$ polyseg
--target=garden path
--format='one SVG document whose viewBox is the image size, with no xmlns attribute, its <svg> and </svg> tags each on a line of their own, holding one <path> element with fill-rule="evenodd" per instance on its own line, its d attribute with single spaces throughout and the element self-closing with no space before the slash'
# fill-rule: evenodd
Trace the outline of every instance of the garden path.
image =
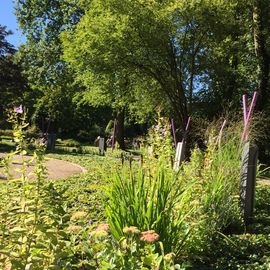
<svg viewBox="0 0 270 270">
<path fill-rule="evenodd" d="M 86 172 L 86 169 L 77 164 L 57 159 L 50 158 L 46 158 L 47 178 L 50 179 L 61 179 L 66 178 L 74 174 L 76 174 Z M 22 157 L 18 155 L 17 155 L 13 157 L 13 161 L 11 167 L 11 172 L 13 176 L 13 178 L 18 178 L 21 174 L 20 169 L 22 169 Z M 34 170 L 34 164 L 30 164 L 26 169 L 26 174 L 30 179 L 34 179 L 35 175 L 33 174 Z M 0 179 L 5 180 L 6 180 L 6 177 L 4 173 L 4 168 L 0 166 Z M 32 158 L 29 156 L 24 156 L 25 159 L 29 160 Z M 0 154 L 0 157 L 3 158 L 3 154 Z"/>
</svg>

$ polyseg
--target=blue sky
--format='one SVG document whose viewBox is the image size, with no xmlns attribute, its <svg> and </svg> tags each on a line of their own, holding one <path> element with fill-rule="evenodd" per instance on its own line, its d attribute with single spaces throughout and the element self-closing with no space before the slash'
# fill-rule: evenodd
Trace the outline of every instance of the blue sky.
<svg viewBox="0 0 270 270">
<path fill-rule="evenodd" d="M 14 13 L 14 5 L 12 0 L 0 0 L 0 24 L 3 25 L 7 26 L 7 29 L 12 31 L 14 34 L 7 37 L 8 42 L 12 44 L 16 47 L 25 42 L 25 38 L 22 36 L 21 31 L 17 28 L 19 28 L 17 23 L 15 14 Z"/>
</svg>

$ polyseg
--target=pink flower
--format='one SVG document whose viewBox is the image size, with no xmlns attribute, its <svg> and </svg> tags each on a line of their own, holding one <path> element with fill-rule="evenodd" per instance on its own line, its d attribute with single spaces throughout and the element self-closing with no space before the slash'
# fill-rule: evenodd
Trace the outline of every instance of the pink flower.
<svg viewBox="0 0 270 270">
<path fill-rule="evenodd" d="M 109 230 L 109 224 L 102 224 L 98 225 L 99 226 L 95 229 L 98 231 L 100 230 L 108 232 Z"/>
<path fill-rule="evenodd" d="M 151 244 L 152 243 L 153 243 L 159 239 L 159 235 L 153 230 L 149 230 L 149 231 L 142 232 L 140 238 L 141 241 L 144 241 Z"/>
</svg>

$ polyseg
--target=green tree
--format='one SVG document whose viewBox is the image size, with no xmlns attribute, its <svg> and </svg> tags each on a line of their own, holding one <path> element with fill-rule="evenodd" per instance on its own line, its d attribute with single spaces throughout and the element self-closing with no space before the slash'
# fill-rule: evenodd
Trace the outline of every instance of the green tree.
<svg viewBox="0 0 270 270">
<path fill-rule="evenodd" d="M 145 0 L 137 1 L 126 0 L 122 1 L 116 0 L 104 1 L 98 0 L 88 1 L 81 1 L 81 6 L 84 11 L 84 15 L 74 29 L 68 29 L 62 33 L 64 52 L 64 58 L 71 66 L 75 72 L 77 80 L 93 93 L 95 88 L 103 89 L 99 92 L 107 95 L 109 92 L 120 102 L 118 93 L 112 85 L 111 81 L 123 81 L 128 82 L 120 92 L 122 97 L 126 97 L 129 103 L 141 95 L 153 109 L 156 105 L 157 100 L 183 124 L 188 114 L 195 113 L 200 110 L 201 103 L 204 111 L 211 109 L 210 115 L 216 114 L 222 107 L 223 102 L 233 102 L 238 99 L 241 92 L 250 81 L 250 73 L 246 73 L 250 51 L 245 51 L 247 30 L 249 21 L 245 21 L 248 13 L 244 1 L 211 1 L 207 0 L 199 1 L 174 0 L 162 1 Z M 144 88 L 145 84 L 141 84 L 142 80 L 153 88 L 149 96 L 149 87 Z M 206 105 L 211 102 L 211 106 Z"/>
<path fill-rule="evenodd" d="M 269 83 L 270 61 L 270 52 L 269 48 L 270 40 L 269 35 L 270 37 L 270 9 L 269 2 L 264 0 L 253 0 L 253 25 L 254 43 L 254 47 L 257 60 L 258 75 L 257 80 L 258 87 L 258 91 L 260 95 L 258 107 L 259 110 L 265 109 L 268 106 L 269 109 Z"/>
<path fill-rule="evenodd" d="M 77 77 L 85 86 L 89 86 L 89 90 L 93 90 L 93 85 L 100 87 L 106 88 L 105 93 L 110 91 L 120 104 L 122 99 L 118 99 L 118 93 L 114 87 L 108 88 L 108 82 L 114 80 L 116 84 L 124 82 L 119 93 L 130 102 L 132 97 L 140 95 L 147 99 L 147 91 L 133 91 L 134 89 L 138 90 L 142 78 L 153 86 L 156 96 L 163 95 L 163 100 L 169 100 L 178 116 L 183 120 L 187 115 L 186 101 L 183 82 L 175 62 L 176 48 L 172 35 L 172 23 L 165 17 L 169 14 L 166 10 L 167 5 L 163 5 L 153 1 L 143 1 L 146 3 L 141 3 L 138 1 L 103 1 L 96 0 L 92 1 L 84 1 L 85 14 L 82 18 L 74 31 L 67 30 L 62 36 L 64 48 L 64 59 L 70 63 L 75 71 Z"/>
</svg>

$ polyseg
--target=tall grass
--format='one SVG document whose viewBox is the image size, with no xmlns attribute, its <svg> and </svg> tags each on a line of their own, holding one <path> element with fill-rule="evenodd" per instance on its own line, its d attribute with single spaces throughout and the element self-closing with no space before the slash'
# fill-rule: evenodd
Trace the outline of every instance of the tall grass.
<svg viewBox="0 0 270 270">
<path fill-rule="evenodd" d="M 196 233 L 193 233 L 189 244 L 192 251 L 203 249 L 211 245 L 211 239 L 217 234 L 222 233 L 232 225 L 237 226 L 243 225 L 239 207 L 239 195 L 240 173 L 242 146 L 240 142 L 241 134 L 241 124 L 235 122 L 228 125 L 225 130 L 222 137 L 218 138 L 213 135 L 218 134 L 217 124 L 212 125 L 207 132 L 207 142 L 206 149 L 202 151 L 196 147 L 192 152 L 190 161 L 183 165 L 181 175 L 187 183 L 191 181 L 196 182 L 193 186 L 193 197 L 189 204 L 196 205 L 193 217 L 200 226 L 196 228 Z"/>
</svg>

